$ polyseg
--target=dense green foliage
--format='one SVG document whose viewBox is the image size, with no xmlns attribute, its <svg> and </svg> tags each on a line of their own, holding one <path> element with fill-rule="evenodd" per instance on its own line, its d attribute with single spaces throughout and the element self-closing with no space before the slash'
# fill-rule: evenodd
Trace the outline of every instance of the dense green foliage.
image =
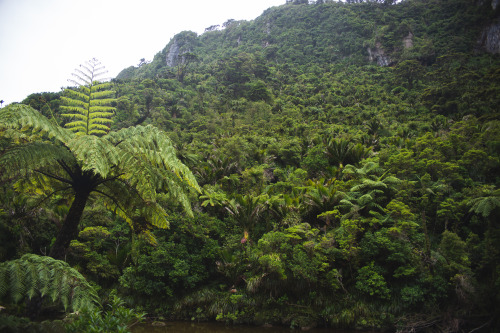
<svg viewBox="0 0 500 333">
<path fill-rule="evenodd" d="M 111 101 L 97 97 L 109 95 L 110 91 L 102 91 L 102 84 L 94 84 L 89 87 L 82 86 L 83 93 L 74 93 L 85 101 L 66 98 L 68 105 L 67 110 L 76 112 L 62 115 L 78 119 L 66 124 L 72 131 L 58 126 L 56 122 L 45 117 L 32 108 L 25 105 L 10 105 L 0 110 L 0 118 L 5 129 L 5 137 L 11 138 L 15 144 L 4 152 L 0 158 L 4 170 L 13 170 L 6 177 L 23 177 L 16 185 L 22 190 L 36 194 L 41 194 L 48 198 L 56 194 L 65 194 L 73 198 L 62 227 L 50 252 L 51 257 L 63 260 L 71 240 L 76 237 L 81 216 L 92 192 L 101 195 L 103 204 L 127 220 L 133 229 L 137 224 L 146 232 L 149 226 L 167 227 L 166 213 L 158 201 L 161 194 L 168 193 L 169 199 L 177 200 L 189 214 L 191 210 L 188 198 L 189 187 L 198 190 L 198 184 L 190 171 L 176 156 L 170 140 L 162 131 L 152 126 L 139 126 L 108 133 L 109 127 L 102 125 L 110 121 L 113 108 L 104 106 Z M 98 92 L 92 92 L 95 85 Z"/>
<path fill-rule="evenodd" d="M 98 302 L 97 293 L 79 272 L 72 268 L 65 262 L 32 254 L 27 254 L 19 259 L 6 262 L 0 264 L 0 299 L 8 298 L 8 295 L 14 302 L 18 302 L 26 298 L 31 298 L 38 295 L 47 296 L 54 302 L 61 302 L 65 308 L 70 308 L 74 311 L 81 310 L 87 308 L 92 309 Z"/>
<path fill-rule="evenodd" d="M 500 300 L 500 125 L 500 58 L 484 51 L 478 41 L 485 26 L 500 15 L 488 3 L 463 0 L 407 0 L 393 5 L 392 1 L 349 3 L 322 1 L 307 5 L 300 1 L 269 9 L 252 22 L 229 20 L 219 29 L 212 27 L 202 35 L 181 31 L 152 61 L 123 70 L 113 82 L 116 112 L 111 133 L 98 138 L 100 157 L 92 166 L 98 174 L 104 172 L 100 163 L 113 157 L 116 146 L 136 131 L 140 131 L 141 144 L 131 147 L 136 154 L 147 148 L 150 160 L 160 153 L 153 134 L 146 134 L 151 124 L 165 132 L 175 149 L 176 157 L 192 171 L 203 193 L 198 198 L 187 192 L 184 207 L 190 198 L 193 216 L 183 214 L 182 205 L 172 205 L 169 195 L 152 187 L 147 197 L 169 215 L 170 229 L 152 230 L 156 244 L 130 231 L 124 214 L 106 210 L 100 202 L 92 199 L 82 216 L 78 236 L 70 243 L 67 260 L 104 292 L 115 287 L 129 304 L 155 317 L 223 321 L 229 323 L 279 324 L 296 327 L 322 325 L 334 327 L 440 331 L 469 331 L 479 327 L 491 331 L 499 328 Z M 60 224 L 69 210 L 68 201 L 55 196 L 40 203 L 33 185 L 18 182 L 14 189 L 4 183 L 0 227 L 6 236 L 0 246 L 0 260 L 8 260 L 28 252 L 38 253 L 49 247 L 55 231 L 46 227 Z M 25 102 L 46 116 L 35 134 L 42 135 L 48 127 L 64 123 L 58 95 L 31 95 Z M 132 199 L 127 211 L 141 226 L 138 210 L 148 208 Z M 137 186 L 155 174 L 136 170 L 130 174 Z M 112 177 L 122 165 L 104 167 Z M 128 198 L 129 188 L 122 188 L 122 195 Z M 6 161 L 9 150 L 0 157 Z"/>
<path fill-rule="evenodd" d="M 96 309 L 86 309 L 72 318 L 70 317 L 68 321 L 65 325 L 66 332 L 71 333 L 129 333 L 132 326 L 142 321 L 145 314 L 143 313 L 137 313 L 132 310 L 127 308 L 122 300 L 114 293 L 111 293 L 109 301 L 106 311 L 100 311 Z"/>
</svg>

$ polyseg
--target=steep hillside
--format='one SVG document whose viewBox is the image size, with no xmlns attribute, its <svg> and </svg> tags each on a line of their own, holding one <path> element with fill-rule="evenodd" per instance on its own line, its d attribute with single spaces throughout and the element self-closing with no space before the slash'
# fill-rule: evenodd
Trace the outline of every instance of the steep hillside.
<svg viewBox="0 0 500 333">
<path fill-rule="evenodd" d="M 214 256 L 224 287 L 238 291 L 230 296 L 201 278 L 194 293 L 180 293 L 175 315 L 232 322 L 275 323 L 297 326 L 320 324 L 338 327 L 397 327 L 406 332 L 415 329 L 453 330 L 497 325 L 499 294 L 491 291 L 500 280 L 498 248 L 500 229 L 491 223 L 499 216 L 498 188 L 500 179 L 500 60 L 494 49 L 498 10 L 488 3 L 463 0 L 408 0 L 395 5 L 329 2 L 312 5 L 287 5 L 271 8 L 251 22 L 230 21 L 201 35 L 190 32 L 178 33 L 150 64 L 124 70 L 115 81 L 119 98 L 116 127 L 150 122 L 170 132 L 184 161 L 194 170 L 204 190 L 198 211 L 232 226 L 228 233 L 210 223 L 204 226 L 222 240 L 220 254 Z M 124 278 L 130 292 L 147 297 L 140 285 Z M 141 275 L 140 266 L 130 270 Z M 212 281 L 221 281 L 215 272 Z"/>
<path fill-rule="evenodd" d="M 480 328 L 492 331 L 499 328 L 500 240 L 500 69 L 497 1 L 443 0 L 406 0 L 394 5 L 374 2 L 350 3 L 319 1 L 314 4 L 288 4 L 268 9 L 254 21 L 229 21 L 200 35 L 187 31 L 177 34 L 151 62 L 123 70 L 113 82 L 117 97 L 113 130 L 148 123 L 166 131 L 176 146 L 178 157 L 194 172 L 203 194 L 192 194 L 194 218 L 185 217 L 166 192 L 158 199 L 170 214 L 171 229 L 153 231 L 157 244 L 132 236 L 119 216 L 105 214 L 97 201 L 85 215 L 83 225 L 101 230 L 94 239 L 82 230 L 68 260 L 105 289 L 117 288 L 135 306 L 157 317 L 305 327 L 318 326 L 349 328 L 412 331 L 471 331 Z M 30 201 L 4 199 L 4 212 L 16 211 L 18 215 L 0 215 L 0 227 L 7 235 L 0 254 L 40 249 L 50 243 L 52 231 L 41 231 L 31 224 L 32 216 L 8 207 Z M 58 95 L 33 96 L 24 102 L 57 119 L 60 113 Z M 37 211 L 46 225 L 60 208 L 48 205 Z M 24 227 L 10 228 L 12 219 Z"/>
<path fill-rule="evenodd" d="M 311 5 L 287 5 L 271 8 L 251 22 L 230 21 L 199 36 L 191 32 L 178 33 L 150 64 L 124 70 L 117 79 L 119 102 L 117 127 L 149 122 L 167 130 L 204 187 L 200 211 L 234 226 L 233 233 L 225 234 L 216 268 L 225 276 L 225 284 L 239 291 L 231 299 L 200 281 L 199 290 L 178 302 L 177 315 L 216 318 L 227 322 L 282 323 L 293 326 L 323 324 L 338 327 L 370 327 L 399 326 L 402 331 L 416 329 L 452 329 L 494 324 L 499 296 L 490 289 L 498 280 L 498 247 L 492 243 L 500 236 L 499 228 L 489 224 L 499 214 L 498 189 L 500 178 L 500 60 L 484 40 L 495 41 L 495 23 L 499 12 L 488 4 L 462 0 L 410 0 L 394 5 L 371 3 L 348 4 L 333 2 Z M 483 211 L 482 200 L 491 200 L 487 212 Z M 199 307 L 198 315 L 188 309 Z M 217 302 L 206 301 L 207 294 Z"/>
<path fill-rule="evenodd" d="M 478 47 L 477 42 L 487 22 L 495 18 L 495 12 L 487 5 L 480 6 L 470 1 L 446 1 L 426 0 L 424 1 L 405 1 L 396 5 L 387 5 L 367 2 L 355 4 L 334 2 L 312 5 L 285 5 L 268 9 L 261 16 L 250 22 L 229 20 L 222 25 L 222 30 L 209 30 L 199 36 L 191 32 L 184 32 L 175 36 L 161 53 L 157 54 L 151 64 L 144 66 L 141 70 L 130 68 L 123 71 L 117 78 L 134 77 L 152 77 L 159 74 L 166 68 L 175 67 L 182 62 L 182 54 L 192 52 L 200 63 L 205 64 L 242 53 L 259 54 L 267 61 L 278 64 L 283 63 L 298 65 L 311 64 L 329 64 L 346 60 L 350 63 L 363 64 L 369 61 L 375 61 L 380 65 L 388 65 L 409 59 L 416 59 L 425 64 L 432 64 L 436 58 L 442 55 L 458 52 L 471 52 Z"/>
</svg>

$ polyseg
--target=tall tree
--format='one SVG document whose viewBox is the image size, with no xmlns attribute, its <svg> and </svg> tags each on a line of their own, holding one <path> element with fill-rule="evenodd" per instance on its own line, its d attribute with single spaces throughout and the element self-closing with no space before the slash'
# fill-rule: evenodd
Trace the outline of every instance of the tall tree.
<svg viewBox="0 0 500 333">
<path fill-rule="evenodd" d="M 95 80 L 103 69 L 92 61 L 77 70 L 76 77 L 84 82 L 78 89 L 67 92 L 65 116 L 73 119 L 67 125 L 68 129 L 59 126 L 29 106 L 18 104 L 2 108 L 0 112 L 0 126 L 5 129 L 4 134 L 14 142 L 0 157 L 3 178 L 20 178 L 19 183 L 22 188 L 33 189 L 45 195 L 64 194 L 73 199 L 69 211 L 50 251 L 50 256 L 62 260 L 70 243 L 77 235 L 81 217 L 90 196 L 99 196 L 106 207 L 126 219 L 132 228 L 147 232 L 151 226 L 165 228 L 169 225 L 165 210 L 158 201 L 158 193 L 166 193 L 167 198 L 179 202 L 188 214 L 192 214 L 188 197 L 189 189 L 200 190 L 197 182 L 190 170 L 177 158 L 172 143 L 165 133 L 152 126 L 131 127 L 114 132 L 108 130 L 112 112 L 109 84 Z"/>
</svg>

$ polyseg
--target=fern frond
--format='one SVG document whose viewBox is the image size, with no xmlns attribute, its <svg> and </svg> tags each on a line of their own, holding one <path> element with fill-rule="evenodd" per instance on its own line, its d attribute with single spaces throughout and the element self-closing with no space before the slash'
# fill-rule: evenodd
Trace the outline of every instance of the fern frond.
<svg viewBox="0 0 500 333">
<path fill-rule="evenodd" d="M 108 133 L 105 131 L 109 130 L 109 127 L 106 125 L 100 124 L 100 123 L 96 121 L 94 122 L 93 120 L 92 125 L 92 130 L 90 131 L 102 131 L 106 133 Z"/>
<path fill-rule="evenodd" d="M 99 92 L 104 90 L 107 92 L 109 92 L 110 91 L 106 89 L 109 89 L 113 85 L 111 82 L 107 81 L 101 82 L 103 81 L 96 81 L 95 83 L 94 81 L 93 90 L 95 92 Z"/>
<path fill-rule="evenodd" d="M 111 123 L 111 118 L 114 113 L 115 108 L 110 106 L 116 99 L 110 97 L 116 92 L 108 89 L 112 83 L 106 82 L 100 82 L 96 79 L 102 74 L 104 69 L 96 59 L 92 59 L 74 71 L 73 76 L 78 80 L 70 80 L 80 87 L 77 89 L 67 89 L 65 92 L 66 96 L 62 98 L 63 104 L 62 109 L 66 111 L 62 117 L 79 120 L 70 122 L 66 126 L 79 135 L 92 135 L 101 136 L 107 134 L 109 131 L 107 124 Z"/>
<path fill-rule="evenodd" d="M 73 113 L 68 113 L 62 114 L 62 116 L 69 118 L 79 119 L 84 125 L 88 118 L 84 112 L 78 113 L 80 111 Z M 72 111 L 77 111 L 77 108 L 73 108 Z M 86 110 L 82 110 L 85 111 L 86 113 Z"/>
<path fill-rule="evenodd" d="M 107 125 L 103 125 L 103 124 L 111 122 L 106 119 L 98 118 L 96 119 L 94 119 L 90 122 L 92 130 L 99 130 L 104 131 L 109 130 L 109 127 Z"/>
<path fill-rule="evenodd" d="M 147 200 L 142 197 L 140 192 L 134 189 L 134 186 L 122 179 L 118 179 L 112 182 L 104 182 L 97 192 L 103 195 L 102 201 L 107 208 L 115 212 L 116 214 L 125 219 L 132 229 L 136 229 L 135 221 L 138 217 L 142 217 L 145 221 L 146 225 L 155 226 L 161 228 L 168 228 L 169 224 L 166 211 L 159 203 L 154 200 Z"/>
<path fill-rule="evenodd" d="M 61 109 L 67 112 L 60 115 L 67 118 L 72 118 L 87 119 L 88 110 L 84 108 L 77 106 L 65 106 L 64 109 L 61 105 Z"/>
<path fill-rule="evenodd" d="M 56 262 L 50 271 L 51 275 L 51 287 L 47 295 L 52 301 L 52 302 L 56 302 L 57 300 L 61 298 L 61 288 L 63 284 L 63 280 L 64 272 L 61 268 Z M 58 286 L 58 288 L 54 288 L 54 286 Z"/>
<path fill-rule="evenodd" d="M 104 137 L 117 147 L 120 163 L 121 180 L 126 182 L 134 189 L 142 202 L 139 207 L 146 207 L 144 211 L 150 224 L 161 227 L 166 227 L 168 223 L 162 210 L 155 208 L 158 193 L 168 193 L 172 199 L 180 203 L 188 214 L 192 215 L 189 199 L 187 194 L 189 188 L 202 192 L 193 174 L 176 156 L 175 151 L 170 140 L 164 132 L 151 126 L 139 126 L 131 128 L 123 129 L 117 132 L 113 132 Z"/>
<path fill-rule="evenodd" d="M 60 98 L 63 103 L 62 108 L 62 109 L 66 109 L 69 106 L 78 106 L 84 109 L 88 103 L 89 97 L 88 93 L 70 89 L 68 89 L 64 91 L 67 96 L 61 96 Z"/>
<path fill-rule="evenodd" d="M 114 101 L 116 101 L 116 99 L 112 98 L 109 98 L 105 99 L 91 99 L 90 102 L 90 106 L 106 106 L 110 104 Z"/>
<path fill-rule="evenodd" d="M 39 289 L 38 271 L 36 265 L 30 265 L 26 264 L 24 267 L 26 276 L 26 293 L 29 299 L 33 298 L 37 293 Z"/>
<path fill-rule="evenodd" d="M 58 161 L 74 161 L 73 155 L 63 146 L 55 145 L 50 143 L 40 142 L 35 142 L 26 144 L 15 146 L 7 150 L 0 158 L 0 165 L 7 170 L 9 170 L 8 176 L 26 174 L 34 170 L 46 167 L 58 167 Z"/>
<path fill-rule="evenodd" d="M 8 283 L 6 282 L 4 283 L 0 283 L 0 299 L 2 299 L 5 297 L 9 290 L 8 287 Z M 8 281 L 9 276 L 8 275 L 8 271 L 0 268 L 0 281 Z"/>
<path fill-rule="evenodd" d="M 104 123 L 111 123 L 112 121 L 109 117 L 113 116 L 113 112 L 108 112 L 103 108 L 99 107 L 99 108 L 92 107 L 91 109 L 91 113 L 89 118 L 93 121 L 101 121 Z M 111 109 L 108 110 L 111 111 Z"/>
<path fill-rule="evenodd" d="M 50 266 L 45 263 L 46 262 L 40 261 L 39 261 L 37 265 L 37 269 L 40 282 L 39 285 L 40 295 L 44 296 L 48 294 L 50 290 L 50 285 L 52 276 L 51 273 Z"/>
<path fill-rule="evenodd" d="M 0 128 L 11 129 L 14 131 L 6 131 L 4 134 L 10 137 L 14 137 L 19 135 L 26 134 L 28 131 L 35 132 L 40 136 L 46 136 L 50 139 L 54 139 L 63 143 L 72 137 L 72 133 L 66 129 L 62 128 L 55 123 L 44 116 L 41 113 L 29 106 L 21 104 L 12 104 L 0 109 Z"/>
<path fill-rule="evenodd" d="M 68 142 L 68 146 L 81 165 L 84 171 L 88 170 L 100 175 L 105 178 L 109 175 L 111 168 L 119 163 L 118 154 L 116 147 L 106 140 L 102 140 L 98 137 L 89 135 L 83 135 L 81 136 L 77 136 L 72 140 Z"/>
<path fill-rule="evenodd" d="M 88 69 L 84 67 L 84 69 L 87 69 L 87 71 L 83 71 L 80 69 L 75 69 L 75 73 L 70 74 L 75 77 L 78 80 L 71 80 L 71 82 L 73 82 L 77 85 L 84 85 L 82 84 L 90 85 L 92 81 L 92 72 L 88 70 Z"/>
<path fill-rule="evenodd" d="M 112 85 L 110 84 L 101 84 L 98 86 L 94 87 L 95 89 L 90 95 L 91 99 L 95 100 L 99 100 L 103 101 L 104 100 L 109 100 L 107 101 L 111 100 L 106 98 L 115 95 L 115 91 L 109 90 L 102 90 L 102 91 L 99 89 L 105 89 Z"/>
<path fill-rule="evenodd" d="M 94 58 L 80 65 L 80 67 L 75 69 L 75 73 L 71 74 L 79 81 L 74 83 L 78 85 L 86 84 L 87 85 L 91 85 L 97 78 L 106 73 L 105 68 L 96 58 Z"/>
<path fill-rule="evenodd" d="M 176 157 L 175 150 L 171 142 L 166 133 L 150 125 L 146 126 L 138 126 L 124 129 L 113 133 L 107 137 L 111 142 L 118 143 L 124 155 L 133 155 L 138 154 L 145 158 L 149 164 L 157 168 L 169 170 L 175 174 L 192 188 L 201 193 L 201 190 L 194 176 L 187 166 L 186 166 Z M 130 159 L 134 156 L 124 156 L 124 158 Z"/>
<path fill-rule="evenodd" d="M 487 217 L 491 215 L 491 214 L 496 208 L 500 208 L 500 196 L 489 196 L 487 197 L 481 197 L 470 200 L 469 204 L 471 207 L 469 211 L 478 214 L 482 215 L 483 217 Z"/>
<path fill-rule="evenodd" d="M 71 122 L 64 125 L 67 127 L 74 132 L 75 132 L 76 135 L 84 135 L 85 132 L 87 127 L 85 125 L 87 124 L 84 122 Z"/>
<path fill-rule="evenodd" d="M 184 183 L 170 172 L 166 170 L 162 170 L 163 177 L 162 180 L 159 180 L 159 185 L 161 185 L 161 192 L 167 192 L 170 197 L 174 200 L 181 204 L 184 210 L 192 217 L 192 214 L 190 202 Z"/>
<path fill-rule="evenodd" d="M 148 222 L 152 225 L 156 227 L 165 229 L 169 227 L 169 222 L 167 219 L 167 214 L 165 210 L 159 204 L 155 202 L 156 203 L 150 203 L 144 206 L 139 210 L 142 216 L 144 216 Z"/>
<path fill-rule="evenodd" d="M 43 296 L 47 295 L 51 297 L 53 301 L 61 301 L 66 308 L 71 307 L 73 311 L 81 310 L 84 306 L 92 308 L 99 303 L 97 293 L 78 271 L 70 267 L 67 263 L 48 257 L 39 256 L 32 254 L 28 254 L 17 260 L 5 262 L 0 264 L 0 277 L 9 277 L 0 279 L 0 296 L 4 296 L 9 293 L 11 298 L 16 303 L 27 297 L 29 298 L 39 293 Z"/>
<path fill-rule="evenodd" d="M 9 277 L 8 281 L 10 282 L 10 293 L 12 300 L 16 303 L 20 301 L 23 297 L 25 293 L 25 289 L 23 281 L 24 275 L 21 262 L 16 262 L 11 265 L 9 272 Z"/>
<path fill-rule="evenodd" d="M 58 292 L 58 295 L 66 311 L 70 303 L 72 291 L 71 278 L 66 272 L 63 272 L 62 275 L 60 285 L 61 287 Z"/>
<path fill-rule="evenodd" d="M 66 123 L 65 126 L 70 128 L 72 131 L 74 127 L 81 127 L 86 128 L 87 123 L 86 121 L 86 117 L 82 117 L 81 116 L 82 120 L 79 120 L 71 122 Z M 73 117 L 78 118 L 76 115 L 70 115 Z"/>
</svg>

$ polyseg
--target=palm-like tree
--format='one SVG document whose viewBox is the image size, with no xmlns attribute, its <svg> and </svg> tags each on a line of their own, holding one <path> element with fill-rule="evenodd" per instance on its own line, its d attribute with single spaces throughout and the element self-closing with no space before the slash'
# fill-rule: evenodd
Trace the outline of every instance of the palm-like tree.
<svg viewBox="0 0 500 333">
<path fill-rule="evenodd" d="M 108 85 L 94 80 L 101 68 L 93 61 L 77 70 L 76 76 L 86 83 L 77 90 L 69 92 L 66 101 L 66 116 L 73 119 L 67 125 L 68 129 L 60 127 L 29 106 L 18 104 L 0 109 L 0 125 L 4 130 L 4 135 L 11 138 L 14 144 L 1 155 L 0 162 L 4 178 L 19 178 L 26 189 L 35 188 L 37 192 L 45 195 L 64 194 L 73 199 L 69 211 L 50 251 L 50 256 L 57 259 L 63 259 L 71 240 L 77 236 L 79 223 L 86 204 L 91 196 L 98 196 L 105 206 L 125 218 L 132 228 L 147 232 L 151 226 L 164 228 L 169 226 L 165 210 L 158 202 L 158 193 L 166 193 L 168 198 L 180 202 L 186 212 L 191 213 L 188 197 L 189 188 L 199 191 L 197 181 L 189 169 L 177 158 L 171 142 L 165 133 L 152 126 L 136 126 L 109 133 L 108 126 L 113 109 L 107 106 L 111 100 Z"/>
<path fill-rule="evenodd" d="M 229 214 L 233 216 L 238 224 L 244 229 L 245 239 L 248 238 L 248 234 L 252 231 L 254 227 L 260 219 L 261 215 L 267 208 L 267 195 L 254 196 L 250 195 L 241 195 L 237 194 L 235 197 L 225 203 L 225 208 Z"/>
<path fill-rule="evenodd" d="M 357 164 L 362 160 L 369 157 L 372 153 L 371 149 L 366 147 L 359 143 L 355 144 L 348 139 L 340 138 L 329 138 L 325 143 L 325 152 L 329 159 L 332 164 L 336 165 Z"/>
<path fill-rule="evenodd" d="M 383 207 L 377 203 L 377 196 L 383 192 L 379 190 L 372 190 L 367 193 L 357 192 L 351 191 L 345 194 L 344 198 L 339 202 L 339 207 L 347 211 L 347 213 L 343 215 L 342 219 L 358 218 L 359 216 L 366 215 L 371 212 L 383 211 Z"/>
<path fill-rule="evenodd" d="M 469 211 L 481 215 L 486 218 L 493 217 L 495 214 L 500 212 L 500 189 L 487 188 L 484 196 L 475 198 L 468 201 L 468 205 L 471 207 Z"/>
<path fill-rule="evenodd" d="M 194 171 L 200 180 L 200 184 L 209 184 L 214 185 L 218 183 L 222 179 L 226 176 L 230 176 L 232 173 L 236 173 L 238 170 L 238 163 L 234 162 L 232 158 L 223 156 L 222 157 L 215 154 L 206 154 L 204 157 L 205 162 L 201 163 Z"/>
<path fill-rule="evenodd" d="M 326 226 L 330 224 L 330 215 L 324 213 L 333 211 L 340 201 L 341 197 L 340 191 L 338 191 L 338 186 L 336 183 L 336 179 L 330 179 L 328 180 L 322 179 L 315 181 L 309 180 L 306 193 L 304 195 L 304 201 L 305 205 L 303 207 L 307 210 L 306 215 L 306 219 L 314 219 L 320 216 L 321 214 L 325 221 Z"/>
<path fill-rule="evenodd" d="M 375 162 L 370 161 L 365 163 L 362 167 L 358 168 L 352 165 L 346 165 L 343 171 L 344 177 L 349 178 L 353 185 L 340 202 L 340 207 L 347 211 L 343 218 L 357 217 L 361 215 L 366 215 L 371 212 L 382 211 L 383 206 L 390 202 L 391 196 L 395 193 L 397 185 L 401 184 L 401 180 L 385 171 Z"/>
</svg>

